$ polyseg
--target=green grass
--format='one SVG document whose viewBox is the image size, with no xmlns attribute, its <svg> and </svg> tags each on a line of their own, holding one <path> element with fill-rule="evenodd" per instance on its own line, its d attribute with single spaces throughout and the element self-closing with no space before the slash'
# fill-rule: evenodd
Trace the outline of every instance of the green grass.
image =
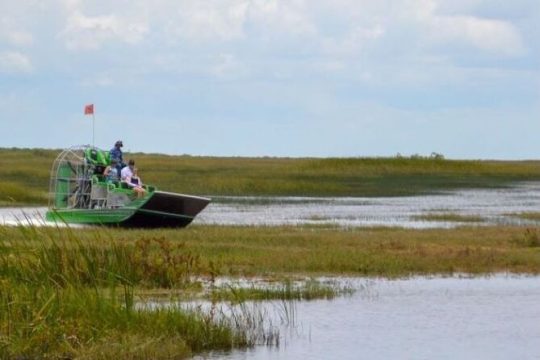
<svg viewBox="0 0 540 360">
<path fill-rule="evenodd" d="M 323 283 L 314 279 L 297 283 L 287 280 L 283 282 L 269 283 L 262 286 L 256 286 L 244 287 L 232 285 L 223 286 L 212 290 L 206 297 L 214 302 L 227 301 L 234 303 L 242 303 L 246 301 L 263 300 L 304 300 L 325 299 L 330 300 L 342 295 L 348 295 L 354 293 L 354 289 L 334 283 Z"/>
<path fill-rule="evenodd" d="M 425 214 L 414 216 L 412 218 L 416 220 L 427 221 L 456 222 L 471 223 L 477 223 L 485 221 L 481 216 L 471 215 L 465 215 L 453 213 L 428 213 L 430 214 Z"/>
<path fill-rule="evenodd" d="M 540 212 L 522 212 L 520 213 L 516 213 L 506 214 L 507 216 L 511 216 L 526 220 L 539 221 L 540 221 Z"/>
<path fill-rule="evenodd" d="M 135 308 L 135 289 L 150 287 L 184 288 L 191 282 L 189 278 L 193 269 L 197 268 L 197 261 L 182 244 L 155 238 L 149 239 L 142 237 L 134 242 L 121 242 L 100 230 L 86 232 L 87 238 L 68 229 L 21 227 L 14 228 L 0 227 L 0 358 L 99 358 L 110 359 L 127 358 L 140 359 L 151 358 L 160 359 L 183 358 L 200 351 L 250 346 L 252 335 L 248 325 L 226 317 L 215 317 L 211 314 L 171 307 L 150 311 Z"/>
<path fill-rule="evenodd" d="M 334 228 L 314 227 L 297 228 L 293 227 L 271 228 L 217 227 L 201 228 L 194 227 L 185 232 L 175 233 L 170 236 L 186 243 L 193 253 L 210 262 L 223 274 L 240 276 L 244 275 L 303 274 L 360 275 L 393 277 L 420 274 L 451 274 L 455 272 L 476 273 L 509 272 L 538 274 L 540 270 L 540 253 L 537 248 L 529 246 L 531 234 L 537 234 L 534 229 L 527 234 L 523 228 L 503 227 L 415 230 L 385 228 L 340 230 Z"/>
<path fill-rule="evenodd" d="M 170 156 L 166 155 L 134 153 L 125 155 L 126 158 L 134 158 L 144 181 L 169 191 L 214 196 L 224 195 L 243 196 L 249 195 L 316 196 L 399 196 L 429 193 L 441 190 L 460 188 L 484 188 L 505 186 L 515 181 L 540 180 L 540 167 L 537 161 L 467 161 L 424 158 L 273 158 Z M 0 155 L 3 165 L 0 169 L 0 205 L 46 204 L 50 167 L 59 150 L 25 149 L 0 149 Z"/>
<path fill-rule="evenodd" d="M 3 242 L 5 249 L 16 249 L 21 254 L 35 254 L 35 248 L 45 247 L 48 251 L 39 251 L 40 257 L 34 259 L 43 270 L 40 274 L 59 273 L 63 279 L 94 286 L 96 281 L 107 284 L 111 273 L 127 278 L 135 286 L 146 288 L 178 288 L 189 284 L 189 279 L 196 275 L 214 278 L 218 276 L 238 276 L 339 275 L 404 276 L 419 274 L 449 274 L 454 272 L 477 273 L 505 272 L 540 273 L 540 254 L 530 241 L 538 232 L 535 228 L 527 229 L 519 227 L 466 227 L 455 229 L 432 229 L 422 230 L 391 228 L 377 228 L 340 230 L 333 227 L 271 227 L 203 226 L 195 225 L 182 230 L 70 229 L 0 227 L 0 237 L 11 240 Z M 26 241 L 27 236 L 37 240 L 33 243 Z M 37 284 L 46 278 L 35 278 Z M 30 275 L 17 275 L 28 280 Z M 86 260 L 99 258 L 99 262 Z M 28 267 L 16 266 L 12 270 Z M 74 247 L 74 255 L 68 252 Z"/>
<path fill-rule="evenodd" d="M 135 309 L 128 303 L 118 300 L 113 288 L 98 291 L 94 289 L 76 286 L 59 287 L 52 284 L 45 284 L 34 286 L 4 280 L 0 289 L 0 354 L 5 358 L 105 358 L 109 359 L 130 358 L 184 358 L 195 352 L 216 349 L 229 349 L 233 347 L 248 345 L 246 335 L 232 327 L 230 323 L 212 318 L 207 314 L 183 310 L 175 307 L 160 309 L 151 312 Z M 123 296 L 131 301 L 129 289 Z"/>
</svg>

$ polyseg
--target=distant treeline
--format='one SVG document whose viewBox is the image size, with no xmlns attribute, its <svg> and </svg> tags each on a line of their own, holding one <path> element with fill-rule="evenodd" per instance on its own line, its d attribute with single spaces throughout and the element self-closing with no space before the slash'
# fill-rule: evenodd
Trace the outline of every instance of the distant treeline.
<svg viewBox="0 0 540 360">
<path fill-rule="evenodd" d="M 446 160 L 441 154 L 405 157 L 400 155 L 390 158 L 341 158 L 205 157 L 184 155 L 178 156 L 155 154 L 134 153 L 124 155 L 125 159 L 134 158 L 142 180 L 164 190 L 198 195 L 219 196 L 359 196 L 403 196 L 436 192 L 442 190 L 460 188 L 484 188 L 506 186 L 515 181 L 540 180 L 540 161 Z M 46 204 L 51 166 L 60 150 L 0 148 L 0 206 L 33 204 Z"/>
</svg>

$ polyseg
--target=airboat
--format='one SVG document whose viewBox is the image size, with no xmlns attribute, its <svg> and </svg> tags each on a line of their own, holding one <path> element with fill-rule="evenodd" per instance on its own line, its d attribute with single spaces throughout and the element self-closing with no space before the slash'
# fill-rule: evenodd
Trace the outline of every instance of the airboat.
<svg viewBox="0 0 540 360">
<path fill-rule="evenodd" d="M 145 192 L 141 198 L 124 182 L 115 182 L 107 181 L 103 174 L 104 170 L 110 163 L 109 152 L 89 145 L 72 147 L 61 152 L 54 161 L 51 171 L 49 194 L 49 206 L 45 220 L 63 223 L 105 225 L 133 227 L 184 227 L 190 224 L 194 219 L 211 201 L 207 198 L 161 191 L 152 185 L 143 185 Z"/>
</svg>

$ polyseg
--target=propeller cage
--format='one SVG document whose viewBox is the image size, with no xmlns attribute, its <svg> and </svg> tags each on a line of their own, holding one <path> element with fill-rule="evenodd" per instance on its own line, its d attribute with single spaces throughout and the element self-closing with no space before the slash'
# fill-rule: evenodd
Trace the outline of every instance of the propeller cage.
<svg viewBox="0 0 540 360">
<path fill-rule="evenodd" d="M 91 208 L 92 176 L 101 171 L 102 173 L 107 160 L 101 161 L 96 161 L 95 158 L 90 158 L 89 154 L 95 155 L 103 153 L 103 151 L 94 147 L 86 145 L 72 147 L 61 152 L 54 161 L 51 171 L 49 191 L 49 208 L 60 209 L 67 209 L 71 208 L 80 209 L 86 209 Z"/>
</svg>

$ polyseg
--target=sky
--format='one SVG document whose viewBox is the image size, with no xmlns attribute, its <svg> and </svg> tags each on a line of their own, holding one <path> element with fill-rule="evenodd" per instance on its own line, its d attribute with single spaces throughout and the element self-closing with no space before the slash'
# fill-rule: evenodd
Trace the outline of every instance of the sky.
<svg viewBox="0 0 540 360">
<path fill-rule="evenodd" d="M 228 156 L 278 156 L 282 157 L 385 156 L 440 153 L 449 158 L 480 159 L 537 159 L 540 152 L 540 0 L 155 0 L 0 0 L 0 147 L 32 147 L 59 148 L 92 143 L 93 118 L 83 114 L 85 104 L 95 103 L 95 145 L 108 150 L 118 138 L 124 140 L 124 150 L 159 153 Z"/>
</svg>

